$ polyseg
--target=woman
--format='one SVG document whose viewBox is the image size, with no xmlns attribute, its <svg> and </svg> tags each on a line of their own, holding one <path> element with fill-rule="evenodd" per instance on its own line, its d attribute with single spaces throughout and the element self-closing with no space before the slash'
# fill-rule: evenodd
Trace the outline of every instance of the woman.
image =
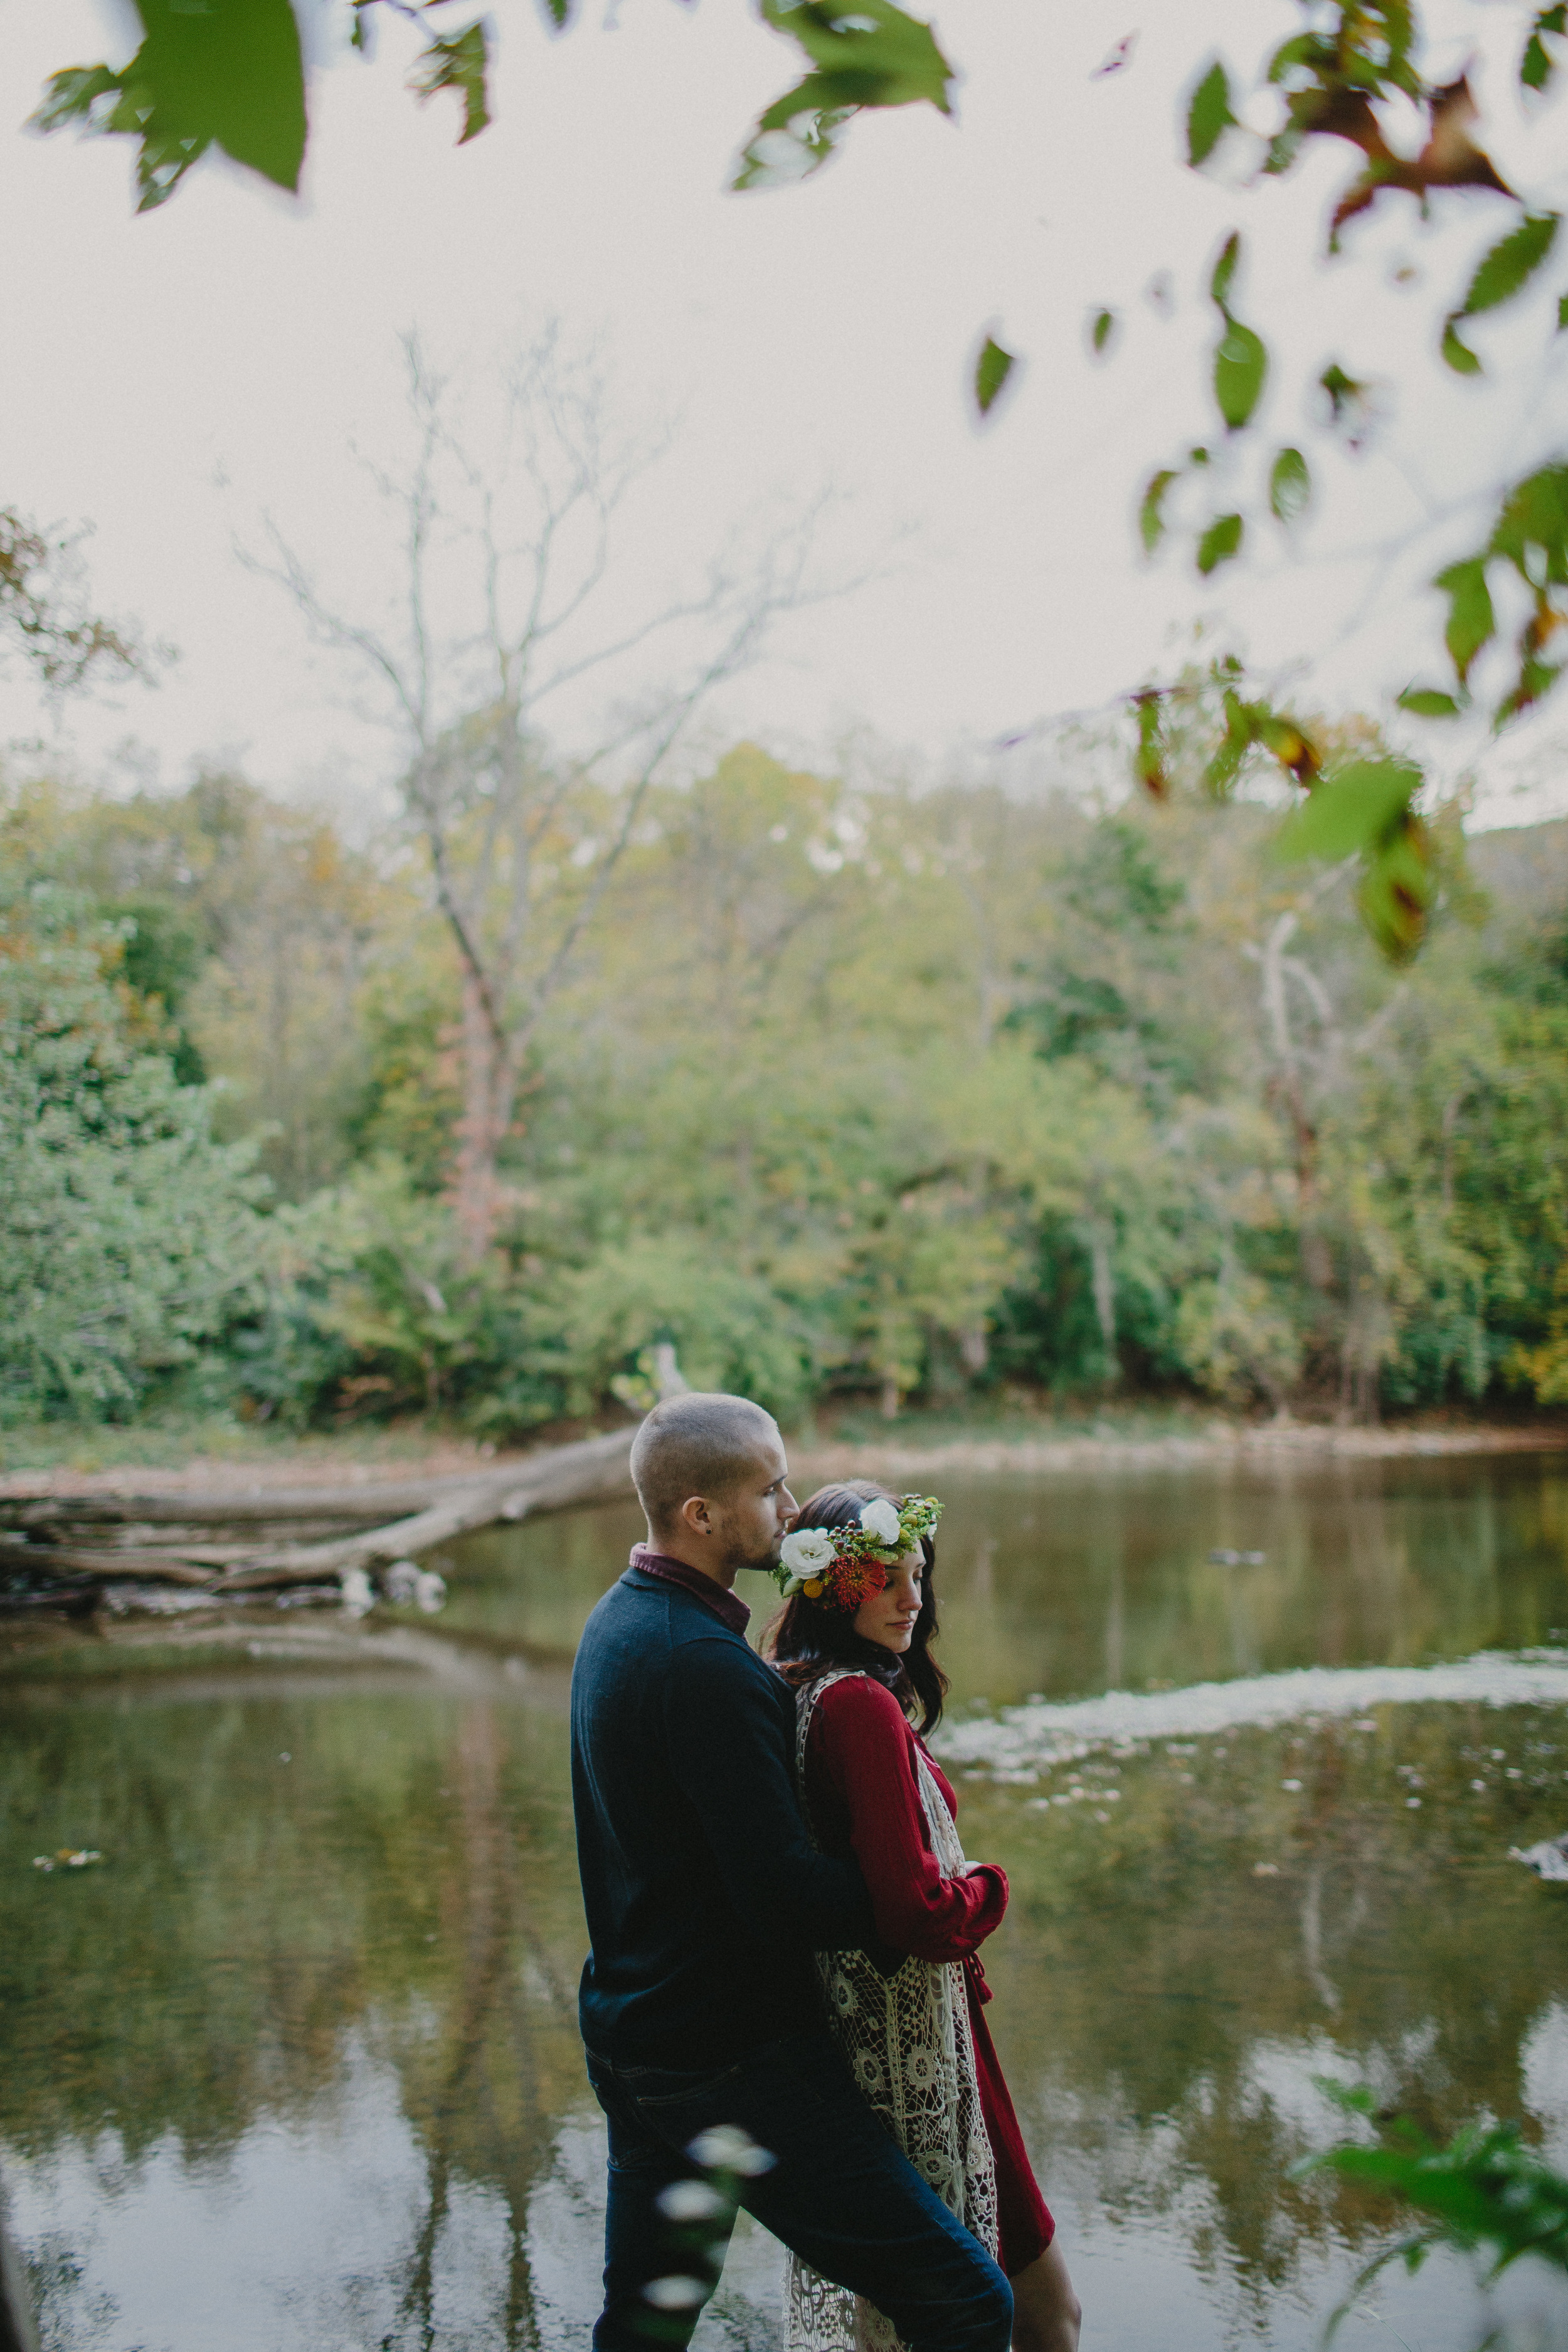
<svg viewBox="0 0 1568 2352">
<path fill-rule="evenodd" d="M 997 2258 L 1015 2289 L 1014 2352 L 1077 2352 L 1079 2312 L 982 2011 L 990 1996 L 975 1952 L 1004 1915 L 1008 1882 L 998 1865 L 965 1864 L 954 1825 L 957 1799 L 922 1740 L 940 1719 L 947 1682 L 930 1648 L 938 1627 L 932 1585 L 937 1502 L 857 1481 L 824 1486 L 805 1505 L 786 1542 L 779 1576 L 786 1604 L 768 1630 L 764 1650 L 797 1691 L 797 1767 L 805 1817 L 820 1847 L 857 1857 L 868 1889 L 883 1950 L 817 1955 L 832 2028 L 863 2091 L 926 2179 Z M 860 2352 L 898 2342 L 883 2315 L 791 2259 L 788 2284 L 789 2352 Z"/>
</svg>

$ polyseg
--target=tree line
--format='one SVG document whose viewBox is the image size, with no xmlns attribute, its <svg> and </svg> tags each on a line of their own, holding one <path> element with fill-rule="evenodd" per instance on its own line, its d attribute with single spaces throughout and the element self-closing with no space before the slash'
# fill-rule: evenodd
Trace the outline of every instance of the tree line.
<svg viewBox="0 0 1568 2352">
<path fill-rule="evenodd" d="M 1163 1391 L 1257 1410 L 1377 1411 L 1445 1402 L 1568 1400 L 1568 824 L 1463 840 L 1457 813 L 1433 822 L 1439 885 L 1427 948 L 1403 971 L 1375 953 L 1357 916 L 1353 862 L 1282 865 L 1266 798 L 1217 810 L 1189 792 L 1161 806 L 1113 788 L 1104 746 L 1065 740 L 1052 763 L 933 782 L 859 753 L 837 774 L 799 772 L 742 743 L 694 780 L 643 785 L 628 835 L 623 787 L 563 769 L 527 880 L 554 939 L 593 901 L 538 1017 L 494 1164 L 485 1230 L 465 1209 L 467 971 L 425 841 L 405 825 L 362 846 L 232 772 L 203 772 L 182 793 L 117 798 L 39 773 L 6 778 L 0 836 L 1 1409 L 11 1423 L 183 1406 L 305 1423 L 428 1411 L 499 1439 L 645 1397 L 654 1346 L 671 1340 L 691 1381 L 751 1391 L 788 1417 L 836 1397 L 900 1409 Z M 447 887 L 511 902 L 481 795 L 450 819 Z"/>
</svg>

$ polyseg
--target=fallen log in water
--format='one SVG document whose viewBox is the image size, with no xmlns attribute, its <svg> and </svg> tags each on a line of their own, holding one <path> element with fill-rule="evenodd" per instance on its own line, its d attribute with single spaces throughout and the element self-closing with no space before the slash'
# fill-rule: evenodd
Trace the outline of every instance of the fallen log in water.
<svg viewBox="0 0 1568 2352">
<path fill-rule="evenodd" d="M 249 1491 L 196 1488 L 156 1494 L 116 1494 L 0 1497 L 0 1524 L 33 1531 L 140 1523 L 159 1526 L 263 1525 L 300 1520 L 323 1523 L 384 1520 L 424 1508 L 444 1493 L 472 1487 L 477 1479 L 471 1472 L 436 1479 L 346 1486 Z M 491 1480 L 508 1474 L 478 1474 Z"/>
<path fill-rule="evenodd" d="M 162 1551 L 128 1547 L 85 1549 L 52 1546 L 6 1547 L 0 1550 L 0 1568 L 35 1571 L 52 1579 L 61 1570 L 88 1574 L 104 1581 L 130 1580 L 207 1587 L 212 1581 L 212 1569 Z"/>
<path fill-rule="evenodd" d="M 26 1542 L 0 1545 L 0 1565 L 53 1576 L 170 1583 L 204 1589 L 218 1596 L 313 1583 L 420 1555 L 487 1525 L 630 1496 L 629 1454 L 634 1427 L 538 1453 L 497 1469 L 461 1477 L 258 1494 L 184 1489 L 177 1493 L 0 1498 L 0 1527 L 26 1534 Z M 253 1526 L 255 1540 L 202 1541 L 214 1528 L 234 1529 Z M 289 1523 L 321 1539 L 301 1542 Z"/>
<path fill-rule="evenodd" d="M 322 1543 L 295 1547 L 226 1574 L 213 1589 L 229 1592 L 310 1580 L 418 1557 L 459 1536 L 499 1522 L 516 1522 L 538 1513 L 627 1498 L 632 1492 L 628 1456 L 634 1431 L 629 1430 L 551 1450 L 458 1490 L 422 1511 L 354 1535 Z"/>
</svg>

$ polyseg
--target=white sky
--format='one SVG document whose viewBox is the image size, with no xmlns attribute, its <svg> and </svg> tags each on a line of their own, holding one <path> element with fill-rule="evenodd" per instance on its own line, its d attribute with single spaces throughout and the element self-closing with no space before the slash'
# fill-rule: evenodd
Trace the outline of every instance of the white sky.
<svg viewBox="0 0 1568 2352">
<path fill-rule="evenodd" d="M 72 707 L 64 738 L 89 771 L 132 736 L 172 784 L 201 753 L 239 753 L 258 782 L 346 803 L 380 798 L 395 761 L 278 593 L 242 570 L 233 551 L 268 512 L 368 611 L 385 591 L 387 557 L 346 447 L 395 454 L 402 425 L 398 332 L 416 324 L 443 362 L 474 366 L 555 312 L 611 352 L 627 421 L 676 410 L 681 436 L 628 541 L 622 594 L 689 572 L 745 517 L 836 487 L 841 501 L 826 560 L 858 568 L 908 532 L 870 585 L 787 624 L 770 659 L 731 688 L 710 726 L 808 757 L 861 724 L 926 759 L 1109 697 L 1174 661 L 1195 616 L 1262 664 L 1300 663 L 1303 705 L 1379 709 L 1416 674 L 1436 684 L 1436 601 L 1421 583 L 1480 535 L 1479 491 L 1568 434 L 1568 366 L 1549 342 L 1563 256 L 1537 296 L 1475 333 L 1494 371 L 1483 386 L 1457 381 L 1432 360 L 1443 310 L 1510 215 L 1500 202 L 1438 201 L 1429 231 L 1392 197 L 1336 267 L 1315 262 L 1327 201 L 1355 163 L 1348 147 L 1258 194 L 1201 180 L 1180 166 L 1180 95 L 1216 46 L 1244 76 L 1300 16 L 1285 0 L 937 0 L 937 30 L 965 74 L 957 128 L 921 107 L 856 123 L 843 156 L 806 186 L 737 197 L 724 185 L 745 128 L 794 76 L 794 50 L 731 0 L 620 0 L 618 17 L 549 40 L 528 0 L 499 0 L 495 127 L 458 152 L 456 99 L 417 107 L 402 88 L 407 44 L 389 26 L 374 66 L 349 58 L 316 72 L 306 198 L 296 205 L 224 166 L 200 168 L 162 212 L 132 215 L 129 142 L 1 136 L 3 497 L 49 520 L 91 520 L 95 594 L 181 649 L 166 683 Z M 1177 549 L 1151 568 L 1135 552 L 1131 512 L 1146 474 L 1215 425 L 1205 383 L 1216 319 L 1202 291 L 1218 239 L 1236 225 L 1248 240 L 1236 302 L 1275 354 L 1260 451 L 1300 441 L 1321 479 L 1317 507 L 1291 549 L 1279 537 L 1200 592 Z M 1510 84 L 1515 12 L 1438 0 L 1453 68 L 1474 53 L 1491 152 L 1533 205 L 1564 204 L 1561 110 L 1528 122 Z M 128 51 L 123 18 L 89 0 L 12 4 L 5 16 L 8 120 L 19 125 L 49 70 Z M 1568 809 L 1562 725 L 1545 718 L 1484 755 L 1482 814 L 1491 822 Z M 1333 454 L 1298 396 L 1330 357 L 1386 383 L 1382 439 L 1359 460 Z M 1028 360 L 1016 393 L 986 432 L 972 425 L 964 381 L 987 323 Z M 15 673 L 0 683 L 0 740 L 46 733 L 50 725 Z M 1092 363 L 1084 330 L 1100 301 L 1123 315 L 1113 356 Z M 1131 69 L 1091 79 L 1113 40 L 1137 29 Z M 1177 298 L 1166 318 L 1143 295 L 1163 269 Z M 1372 552 L 1424 530 L 1385 572 Z"/>
</svg>

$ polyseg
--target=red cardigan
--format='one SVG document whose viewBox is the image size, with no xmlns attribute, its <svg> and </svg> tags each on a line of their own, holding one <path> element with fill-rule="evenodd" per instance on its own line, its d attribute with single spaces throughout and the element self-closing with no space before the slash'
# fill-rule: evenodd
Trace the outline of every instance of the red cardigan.
<svg viewBox="0 0 1568 2352">
<path fill-rule="evenodd" d="M 996 1864 L 976 1865 L 958 1880 L 943 1880 L 931 1849 L 916 1776 L 915 1754 L 922 1754 L 952 1815 L 957 1817 L 956 1795 L 889 1690 L 868 1675 L 834 1683 L 816 1702 L 807 1739 L 805 1780 L 813 1824 L 826 1851 L 855 1854 L 869 1893 L 879 1937 L 894 1950 L 933 1961 L 962 1960 L 965 1973 L 980 2098 L 996 2167 L 1002 2268 L 1014 2277 L 1044 2252 L 1056 2227 L 1036 2181 L 982 2007 L 991 1997 L 975 1952 L 1000 1923 L 1009 1896 L 1005 1873 Z"/>
</svg>

